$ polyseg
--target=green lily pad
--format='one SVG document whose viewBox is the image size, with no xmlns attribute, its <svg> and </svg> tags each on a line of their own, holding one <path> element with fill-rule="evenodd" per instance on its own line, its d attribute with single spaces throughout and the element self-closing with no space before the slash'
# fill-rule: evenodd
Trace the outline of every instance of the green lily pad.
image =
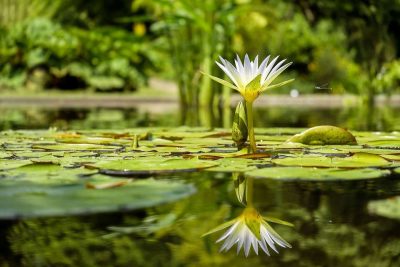
<svg viewBox="0 0 400 267">
<path fill-rule="evenodd" d="M 86 175 L 97 173 L 97 170 L 91 170 L 83 168 L 79 168 L 71 169 L 64 168 L 58 165 L 50 164 L 39 164 L 35 163 L 37 164 L 32 164 L 13 169 L 3 173 L 5 181 L 9 180 L 20 181 L 27 181 L 39 184 L 56 184 L 77 183 L 82 179 L 81 176 Z"/>
<path fill-rule="evenodd" d="M 317 126 L 309 129 L 299 134 L 297 134 L 287 140 L 287 142 L 300 143 L 310 145 L 345 145 L 349 144 L 354 145 L 358 143 L 355 138 L 350 132 L 345 129 L 339 127 L 326 125 L 324 126 Z"/>
<path fill-rule="evenodd" d="M 368 211 L 372 214 L 378 215 L 384 217 L 400 220 L 400 196 L 396 196 L 398 197 L 394 197 L 387 199 L 370 201 L 368 204 Z"/>
<path fill-rule="evenodd" d="M 209 168 L 205 171 L 222 172 L 242 172 L 251 170 L 256 169 L 256 165 L 259 164 L 268 164 L 269 162 L 265 160 L 256 160 L 241 158 L 222 158 L 215 161 L 214 162 L 218 164 L 217 166 Z"/>
<path fill-rule="evenodd" d="M 332 167 L 353 168 L 376 167 L 382 167 L 391 165 L 391 162 L 378 155 L 366 153 L 355 153 L 354 155 L 347 157 L 327 157 L 319 155 L 302 155 L 299 157 L 290 157 L 278 159 L 273 159 L 272 162 L 278 165 L 289 166 L 317 167 Z"/>
<path fill-rule="evenodd" d="M 352 180 L 356 180 L 371 179 L 386 176 L 390 174 L 390 170 L 381 170 L 369 168 L 354 169 L 324 168 L 300 167 L 273 167 L 267 168 L 258 169 L 244 173 L 247 177 L 262 178 L 284 180 L 298 180 L 319 181 Z"/>
<path fill-rule="evenodd" d="M 400 148 L 400 138 L 399 136 L 391 135 L 387 134 L 389 135 L 374 136 L 370 136 L 362 138 L 359 138 L 359 143 L 370 147 L 379 147 Z"/>
<path fill-rule="evenodd" d="M 125 160 L 115 160 L 111 161 L 99 162 L 95 164 L 89 164 L 88 166 L 93 168 L 97 168 L 102 173 L 110 175 L 120 175 L 124 176 L 137 175 L 162 174 L 166 173 L 181 172 L 196 171 L 207 168 L 212 167 L 217 165 L 216 163 L 209 161 L 200 160 L 196 158 L 192 159 L 170 158 L 156 157 L 149 158 L 140 158 Z"/>
<path fill-rule="evenodd" d="M 394 161 L 400 161 L 400 155 L 392 155 L 388 154 L 386 155 L 382 155 L 383 158 Z"/>
<path fill-rule="evenodd" d="M 0 159 L 3 159 L 11 157 L 13 155 L 11 153 L 7 153 L 7 152 L 0 151 Z"/>
<path fill-rule="evenodd" d="M 87 189 L 84 183 L 58 186 L 52 185 L 39 185 L 25 181 L 3 181 L 0 185 L 0 219 L 8 219 L 44 216 L 59 216 L 83 214 L 88 214 L 123 210 L 124 211 L 144 208 L 177 200 L 196 192 L 193 186 L 179 182 L 172 182 L 148 179 L 129 183 L 125 186 L 106 189 Z"/>
<path fill-rule="evenodd" d="M 64 151 L 114 151 L 120 149 L 120 147 L 118 146 L 111 146 L 92 144 L 70 144 L 66 143 L 64 144 L 44 145 L 36 145 L 32 148 L 49 150 Z"/>
<path fill-rule="evenodd" d="M 12 160 L 0 159 L 0 170 L 6 170 L 18 168 L 27 165 L 32 164 L 32 161 L 28 160 Z"/>
</svg>

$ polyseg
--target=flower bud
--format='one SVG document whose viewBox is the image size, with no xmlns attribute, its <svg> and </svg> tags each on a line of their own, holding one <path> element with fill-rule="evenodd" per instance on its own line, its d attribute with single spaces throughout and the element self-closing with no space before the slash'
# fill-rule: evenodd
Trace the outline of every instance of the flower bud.
<svg viewBox="0 0 400 267">
<path fill-rule="evenodd" d="M 246 115 L 245 102 L 244 101 L 240 101 L 237 106 L 235 111 L 232 128 L 232 138 L 235 143 L 236 143 L 239 150 L 242 148 L 247 140 L 248 135 L 247 120 Z"/>
</svg>

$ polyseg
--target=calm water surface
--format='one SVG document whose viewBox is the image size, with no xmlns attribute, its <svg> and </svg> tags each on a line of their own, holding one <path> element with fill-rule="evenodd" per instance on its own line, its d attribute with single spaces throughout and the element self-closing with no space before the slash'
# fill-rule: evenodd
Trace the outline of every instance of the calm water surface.
<svg viewBox="0 0 400 267">
<path fill-rule="evenodd" d="M 400 194 L 400 182 L 390 178 L 384 180 L 332 183 L 279 182 L 265 179 L 254 179 L 254 204 L 258 211 L 263 215 L 276 217 L 293 223 L 295 227 L 290 227 L 273 224 L 275 230 L 292 245 L 291 249 L 279 248 L 280 254 L 273 253 L 270 257 L 262 253 L 257 257 L 252 251 L 247 259 L 242 252 L 237 256 L 236 246 L 226 253 L 219 253 L 221 243 L 214 243 L 224 231 L 202 238 L 201 235 L 225 221 L 235 218 L 242 212 L 244 207 L 236 198 L 235 189 L 230 175 L 219 173 L 195 173 L 190 174 L 160 177 L 156 179 L 173 179 L 195 184 L 198 190 L 195 194 L 182 200 L 152 208 L 130 212 L 120 212 L 86 216 L 43 218 L 1 222 L 1 239 L 0 266 L 400 266 L 400 221 L 370 215 L 365 207 L 369 200 L 384 198 Z M 127 233 L 117 235 L 112 231 L 108 230 L 110 226 L 126 227 Z"/>
</svg>

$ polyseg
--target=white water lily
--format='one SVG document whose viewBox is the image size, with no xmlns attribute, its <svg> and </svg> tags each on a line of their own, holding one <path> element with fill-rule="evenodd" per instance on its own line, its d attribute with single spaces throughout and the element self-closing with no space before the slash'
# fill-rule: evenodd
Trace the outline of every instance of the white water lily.
<svg viewBox="0 0 400 267">
<path fill-rule="evenodd" d="M 290 223 L 279 220 L 279 219 L 263 217 L 252 207 L 247 207 L 241 215 L 233 220 L 225 223 L 205 234 L 206 235 L 222 230 L 228 227 L 230 228 L 215 242 L 220 242 L 224 241 L 220 251 L 227 251 L 237 244 L 237 255 L 243 247 L 245 256 L 248 256 L 252 247 L 255 252 L 258 256 L 259 246 L 269 257 L 270 253 L 269 248 L 278 253 L 277 246 L 291 248 L 291 245 L 282 238 L 267 222 L 268 221 L 286 225 L 293 226 Z"/>
<path fill-rule="evenodd" d="M 280 61 L 276 64 L 279 56 L 276 57 L 269 63 L 270 56 L 267 56 L 259 65 L 258 56 L 255 57 L 254 61 L 251 61 L 246 53 L 243 63 L 238 55 L 236 60 L 234 60 L 235 66 L 225 59 L 220 56 L 220 62 L 216 62 L 217 64 L 225 73 L 229 77 L 233 83 L 224 80 L 206 73 L 203 74 L 229 88 L 239 91 L 246 102 L 247 123 L 248 127 L 248 133 L 250 144 L 250 153 L 256 153 L 256 146 L 254 133 L 253 118 L 252 104 L 257 97 L 264 91 L 272 88 L 282 86 L 294 80 L 292 79 L 277 84 L 271 85 L 274 79 L 278 77 L 282 72 L 292 64 L 291 62 L 284 65 L 286 59 Z"/>
<path fill-rule="evenodd" d="M 236 59 L 234 60 L 235 66 L 227 60 L 221 57 L 220 58 L 220 62 L 215 62 L 231 80 L 233 84 L 217 77 L 207 74 L 206 75 L 212 79 L 232 89 L 238 90 L 247 102 L 253 102 L 261 92 L 271 88 L 282 86 L 294 80 L 293 79 L 273 85 L 271 85 L 274 79 L 278 77 L 282 72 L 292 64 L 292 62 L 283 65 L 287 59 L 282 60 L 277 63 L 279 56 L 275 57 L 272 61 L 269 61 L 271 55 L 267 56 L 259 65 L 258 54 L 253 61 L 250 60 L 248 55 L 246 54 L 242 63 L 238 55 Z"/>
</svg>

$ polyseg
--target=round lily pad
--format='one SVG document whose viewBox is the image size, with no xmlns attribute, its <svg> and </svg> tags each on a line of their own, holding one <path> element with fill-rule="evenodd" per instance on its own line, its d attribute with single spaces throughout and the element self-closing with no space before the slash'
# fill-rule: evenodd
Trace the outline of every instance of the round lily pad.
<svg viewBox="0 0 400 267">
<path fill-rule="evenodd" d="M 222 158 L 215 161 L 218 165 L 214 167 L 207 169 L 207 171 L 220 172 L 242 172 L 255 169 L 257 164 L 262 164 L 262 163 L 266 164 L 270 163 L 267 161 L 259 160 L 255 160 L 243 158 Z"/>
<path fill-rule="evenodd" d="M 289 166 L 317 167 L 333 167 L 354 168 L 377 167 L 390 166 L 391 162 L 378 155 L 366 153 L 355 153 L 354 155 L 347 157 L 328 157 L 320 155 L 305 155 L 303 154 L 298 157 L 290 157 L 272 160 L 272 162 L 278 165 Z"/>
<path fill-rule="evenodd" d="M 76 183 L 80 181 L 82 176 L 97 173 L 97 170 L 91 170 L 83 168 L 64 168 L 59 165 L 49 164 L 37 164 L 32 164 L 13 169 L 3 173 L 4 177 L 4 181 L 12 180 L 15 181 L 28 181 L 37 184 L 59 184 L 57 185 Z"/>
<path fill-rule="evenodd" d="M 353 169 L 325 168 L 303 167 L 272 167 L 270 168 L 266 168 L 253 170 L 245 173 L 245 175 L 249 177 L 260 178 L 274 179 L 283 180 L 298 180 L 319 181 L 323 181 L 348 180 L 357 180 L 370 179 L 382 177 L 389 175 L 391 171 L 385 170 L 381 170 L 369 168 L 357 169 Z"/>
<path fill-rule="evenodd" d="M 94 144 L 74 144 L 65 143 L 61 144 L 43 145 L 36 145 L 32 147 L 39 149 L 62 151 L 114 151 L 121 148 L 118 146 L 110 146 Z"/>
<path fill-rule="evenodd" d="M 32 161 L 28 160 L 12 160 L 0 159 L 0 170 L 6 170 L 18 168 L 27 165 L 32 164 Z"/>
<path fill-rule="evenodd" d="M 209 161 L 200 160 L 196 158 L 192 159 L 172 158 L 155 157 L 151 157 L 147 158 L 140 158 L 125 160 L 117 160 L 94 163 L 86 166 L 99 169 L 100 173 L 111 175 L 130 176 L 135 175 L 160 174 L 178 172 L 183 172 L 196 171 L 207 168 L 212 167 L 217 165 L 217 163 Z"/>
<path fill-rule="evenodd" d="M 84 183 L 57 186 L 53 185 L 39 185 L 23 181 L 3 181 L 0 185 L 0 219 L 8 219 L 44 216 L 59 216 L 105 212 L 139 209 L 173 201 L 189 195 L 196 191 L 193 186 L 179 182 L 171 182 L 158 180 L 146 179 L 132 182 L 120 187 L 116 187 L 105 189 L 88 189 Z"/>
</svg>

